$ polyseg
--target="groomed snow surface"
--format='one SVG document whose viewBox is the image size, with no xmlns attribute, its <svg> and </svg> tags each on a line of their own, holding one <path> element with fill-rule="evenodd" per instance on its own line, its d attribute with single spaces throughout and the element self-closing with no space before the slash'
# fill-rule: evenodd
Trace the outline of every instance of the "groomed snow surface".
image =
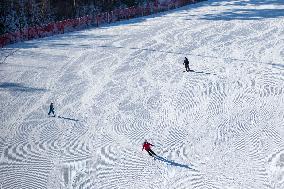
<svg viewBox="0 0 284 189">
<path fill-rule="evenodd" d="M 100 27 L 11 45 L 1 50 L 0 83 L 0 189 L 48 188 L 52 189 L 75 188 L 114 189 L 172 189 L 176 188 L 195 189 L 284 189 L 284 21 L 284 2 L 280 0 L 249 0 L 224 1 L 210 0 L 155 15 L 134 19 Z M 142 150 L 142 144 L 145 139 L 154 144 L 153 150 L 163 158 L 155 160 Z M 195 72 L 184 72 L 183 61 L 185 56 L 189 58 L 190 66 Z M 49 117 L 47 114 L 50 102 L 54 102 L 57 117 Z"/>
</svg>

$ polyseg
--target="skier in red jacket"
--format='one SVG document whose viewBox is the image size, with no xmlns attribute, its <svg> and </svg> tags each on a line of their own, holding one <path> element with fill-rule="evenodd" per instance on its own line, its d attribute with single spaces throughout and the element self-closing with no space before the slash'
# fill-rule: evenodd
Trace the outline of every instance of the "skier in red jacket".
<svg viewBox="0 0 284 189">
<path fill-rule="evenodd" d="M 144 141 L 142 151 L 145 149 L 148 153 L 150 156 L 154 156 L 152 155 L 157 156 L 151 149 L 150 146 L 155 146 L 153 145 L 152 144 L 147 142 L 147 140 L 145 140 L 145 143 Z"/>
</svg>

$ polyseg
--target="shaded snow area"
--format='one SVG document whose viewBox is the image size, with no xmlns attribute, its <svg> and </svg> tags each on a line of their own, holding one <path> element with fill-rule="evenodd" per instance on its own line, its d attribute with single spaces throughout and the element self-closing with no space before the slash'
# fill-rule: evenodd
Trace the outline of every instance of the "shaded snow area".
<svg viewBox="0 0 284 189">
<path fill-rule="evenodd" d="M 284 2 L 280 0 L 272 0 L 222 1 L 212 0 L 186 6 L 175 10 L 104 26 L 11 45 L 1 50 L 0 81 L 0 189 L 37 189 L 41 188 L 56 189 L 74 188 L 113 189 L 182 189 L 284 189 Z M 141 149 L 145 139 L 154 145 L 151 149 L 161 157 L 154 159 Z M 194 72 L 184 72 L 183 60 L 186 55 Z M 54 103 L 56 117 L 49 117 L 47 113 L 51 102 Z"/>
</svg>

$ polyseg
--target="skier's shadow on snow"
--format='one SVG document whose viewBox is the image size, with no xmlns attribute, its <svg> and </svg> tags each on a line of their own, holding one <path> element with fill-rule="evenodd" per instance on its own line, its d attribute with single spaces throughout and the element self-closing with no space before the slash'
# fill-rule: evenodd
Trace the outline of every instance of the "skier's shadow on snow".
<svg viewBox="0 0 284 189">
<path fill-rule="evenodd" d="M 193 72 L 196 73 L 201 74 L 212 75 L 210 74 L 215 75 L 217 75 L 215 73 L 211 73 L 200 71 L 191 70 L 188 72 Z M 185 70 L 184 72 L 186 72 Z"/>
<path fill-rule="evenodd" d="M 71 118 L 60 116 L 57 117 L 59 118 L 72 121 L 76 121 L 76 122 L 80 120 L 72 118 Z"/>
<path fill-rule="evenodd" d="M 192 168 L 188 165 L 177 163 L 171 160 L 166 159 L 160 156 L 156 156 L 156 160 L 157 159 L 166 163 L 173 166 L 181 167 L 190 169 L 195 170 Z"/>
</svg>

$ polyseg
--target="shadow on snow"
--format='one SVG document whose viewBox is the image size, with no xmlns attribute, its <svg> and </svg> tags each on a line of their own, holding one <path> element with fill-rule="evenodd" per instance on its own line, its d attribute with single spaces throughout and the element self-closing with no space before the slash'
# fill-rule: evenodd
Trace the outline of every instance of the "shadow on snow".
<svg viewBox="0 0 284 189">
<path fill-rule="evenodd" d="M 5 89 L 10 91 L 21 92 L 42 92 L 47 91 L 46 89 L 38 88 L 24 86 L 24 85 L 19 83 L 15 83 L 3 82 L 5 83 L 0 83 L 0 90 L 1 88 L 5 90 Z"/>
<path fill-rule="evenodd" d="M 160 156 L 156 156 L 156 160 L 157 159 L 166 163 L 169 165 L 172 165 L 173 166 L 186 168 L 194 170 L 194 169 L 189 166 L 189 165 L 177 163 L 171 160 L 169 160 Z"/>
<path fill-rule="evenodd" d="M 89 48 L 93 48 L 93 46 L 89 44 L 91 40 L 92 41 L 96 42 L 96 40 L 106 40 L 113 37 L 119 37 L 119 35 L 98 35 L 88 33 L 90 31 L 94 29 L 100 30 L 104 30 L 109 28 L 119 26 L 121 25 L 126 26 L 130 29 L 132 27 L 141 27 L 143 28 L 148 25 L 142 24 L 149 19 L 167 16 L 167 15 L 177 11 L 186 10 L 196 7 L 196 4 L 200 4 L 197 6 L 208 5 L 206 4 L 201 4 L 205 1 L 200 0 L 202 1 L 190 4 L 174 9 L 167 10 L 153 14 L 139 17 L 135 17 L 130 19 L 123 19 L 119 21 L 110 23 L 103 24 L 98 27 L 94 24 L 91 24 L 85 27 L 80 28 L 76 28 L 72 31 L 67 31 L 63 34 L 58 34 L 41 38 L 36 38 L 32 40 L 17 43 L 8 45 L 11 48 L 37 48 L 45 46 L 49 48 L 56 48 L 60 47 L 65 48 L 69 46 L 75 48 L 81 48 L 85 49 Z M 89 38 L 88 44 L 77 43 L 73 43 L 75 39 L 85 39 Z M 42 41 L 48 41 L 47 46 L 43 43 L 38 43 Z M 70 41 L 62 40 L 63 39 L 71 39 Z M 84 34 L 86 31 L 88 34 Z"/>
<path fill-rule="evenodd" d="M 99 45 L 93 47 L 100 48 L 107 48 L 120 49 L 137 50 L 153 52 L 161 53 L 172 54 L 188 56 L 205 58 L 216 59 L 223 59 L 233 61 L 246 62 L 257 63 L 261 63 L 271 65 L 274 67 L 283 67 L 283 65 L 279 63 L 269 62 L 259 61 L 243 59 L 226 57 L 222 57 L 214 56 L 199 54 L 194 54 L 187 52 L 182 52 L 166 50 L 160 50 L 147 48 L 131 47 L 118 46 L 110 45 Z M 200 71 L 193 71 L 192 69 L 193 72 L 201 74 L 211 74 L 213 73 L 208 73 Z M 212 74 L 214 75 L 216 75 L 216 74 Z"/>
<path fill-rule="evenodd" d="M 204 74 L 208 75 L 212 74 L 213 75 L 218 75 L 214 73 L 205 72 L 201 71 L 190 70 L 189 72 L 193 72 L 199 74 Z M 186 72 L 185 70 L 184 72 Z"/>
<path fill-rule="evenodd" d="M 62 116 L 58 116 L 58 118 L 59 118 L 72 121 L 77 121 L 75 122 L 80 121 L 78 119 L 70 118 Z"/>
<path fill-rule="evenodd" d="M 240 1 L 232 1 L 234 2 L 226 1 L 209 1 L 208 5 L 215 6 L 228 6 L 226 7 L 235 6 L 239 6 L 236 8 L 228 9 L 225 11 L 220 13 L 212 14 L 206 14 L 202 15 L 200 19 L 205 20 L 223 20 L 227 21 L 234 20 L 259 20 L 271 18 L 275 18 L 284 17 L 284 11 L 283 7 L 284 5 L 284 1 L 276 0 L 254 0 L 244 1 L 238 0 Z M 187 20 L 191 20 L 189 17 Z"/>
<path fill-rule="evenodd" d="M 197 19 L 206 20 L 258 20 L 268 18 L 273 18 L 284 17 L 284 10 L 282 6 L 284 5 L 283 1 L 279 0 L 254 0 L 244 1 L 240 0 L 234 1 L 224 1 L 210 0 L 208 1 L 202 1 L 192 4 L 187 5 L 182 7 L 146 16 L 133 18 L 128 20 L 123 20 L 116 22 L 108 24 L 103 24 L 102 26 L 98 27 L 91 25 L 83 29 L 79 28 L 74 31 L 65 33 L 64 35 L 60 35 L 60 34 L 48 37 L 28 41 L 16 44 L 17 45 L 9 45 L 13 48 L 35 48 L 39 47 L 39 40 L 46 40 L 50 42 L 48 45 L 50 48 L 54 48 L 59 47 L 66 48 L 66 46 L 70 46 L 78 48 L 92 48 L 92 45 L 88 44 L 72 44 L 75 38 L 85 38 L 87 37 L 94 41 L 98 40 L 107 39 L 114 36 L 88 34 L 83 34 L 81 31 L 87 32 L 92 30 L 95 28 L 102 30 L 106 29 L 110 27 L 118 26 L 123 25 L 129 27 L 145 27 L 145 25 L 140 23 L 144 22 L 148 19 L 159 17 L 163 17 L 172 16 L 171 13 L 180 11 L 180 14 L 174 17 L 183 17 L 187 20 Z M 196 14 L 189 15 L 188 11 L 202 7 L 206 6 L 228 6 L 226 7 L 234 6 L 238 6 L 238 8 L 233 8 L 221 13 L 212 14 L 208 14 L 207 15 L 205 11 L 202 15 L 194 15 Z M 62 42 L 62 39 L 67 39 L 65 38 L 71 39 L 71 42 Z M 269 6 L 269 8 L 264 6 Z"/>
</svg>

